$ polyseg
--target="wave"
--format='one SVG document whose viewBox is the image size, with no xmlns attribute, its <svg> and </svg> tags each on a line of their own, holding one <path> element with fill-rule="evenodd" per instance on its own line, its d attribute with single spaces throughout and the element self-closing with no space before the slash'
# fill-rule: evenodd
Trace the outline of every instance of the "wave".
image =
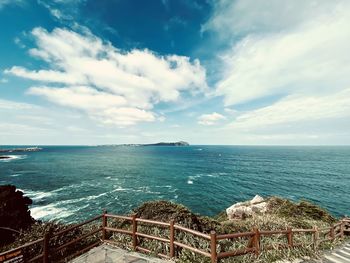
<svg viewBox="0 0 350 263">
<path fill-rule="evenodd" d="M 56 204 L 48 204 L 50 205 L 41 206 L 30 208 L 31 214 L 31 216 L 35 219 L 60 219 L 68 217 L 74 214 L 74 211 L 69 211 L 68 209 L 64 208 L 60 208 L 56 207 Z"/>
<path fill-rule="evenodd" d="M 34 201 L 36 201 L 49 197 L 50 197 L 55 193 L 51 192 L 35 191 L 29 190 L 17 189 L 25 194 L 23 195 L 26 196 L 30 198 Z"/>
<path fill-rule="evenodd" d="M 9 176 L 13 177 L 17 177 L 23 174 L 12 174 Z"/>
<path fill-rule="evenodd" d="M 10 157 L 5 159 L 0 159 L 0 162 L 9 162 L 11 161 L 24 159 L 28 156 L 26 155 L 6 155 L 6 157 Z"/>
<path fill-rule="evenodd" d="M 188 176 L 187 184 L 193 184 L 194 182 L 195 181 L 204 177 L 216 178 L 224 175 L 227 175 L 227 173 L 223 172 L 218 172 L 216 173 L 201 174 L 197 174 L 192 176 Z"/>
</svg>

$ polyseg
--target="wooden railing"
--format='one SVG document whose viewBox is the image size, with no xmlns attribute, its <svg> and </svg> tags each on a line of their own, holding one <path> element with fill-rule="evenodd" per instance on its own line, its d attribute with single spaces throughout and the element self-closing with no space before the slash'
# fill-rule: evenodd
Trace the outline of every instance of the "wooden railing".
<svg viewBox="0 0 350 263">
<path fill-rule="evenodd" d="M 105 212 L 102 214 L 82 223 L 73 226 L 56 233 L 46 232 L 44 237 L 11 250 L 0 253 L 0 262 L 5 261 L 9 255 L 15 255 L 27 248 L 41 244 L 41 252 L 37 255 L 25 261 L 28 262 L 50 262 L 50 257 L 74 244 L 83 240 L 90 236 L 97 234 L 101 236 L 96 241 L 77 251 L 70 255 L 64 255 L 72 258 L 81 254 L 102 243 L 106 243 L 120 245 L 114 241 L 109 239 L 107 234 L 110 232 L 130 236 L 131 240 L 130 246 L 133 250 L 142 252 L 151 253 L 152 251 L 146 247 L 142 247 L 139 241 L 140 238 L 155 240 L 169 245 L 169 254 L 158 253 L 159 257 L 170 259 L 176 257 L 176 253 L 180 248 L 185 249 L 208 258 L 212 263 L 217 262 L 221 259 L 231 257 L 252 253 L 258 256 L 263 250 L 291 248 L 301 246 L 295 242 L 294 235 L 299 234 L 307 234 L 312 235 L 312 242 L 315 249 L 323 242 L 328 241 L 332 241 L 337 238 L 344 238 L 345 233 L 350 233 L 350 219 L 346 218 L 331 226 L 326 228 L 300 229 L 294 229 L 288 228 L 284 230 L 269 231 L 259 230 L 255 228 L 248 232 L 240 233 L 222 234 L 218 235 L 214 230 L 208 234 L 204 233 L 178 225 L 173 221 L 167 222 L 163 222 L 139 218 L 135 215 L 129 216 L 112 215 Z M 50 241 L 97 220 L 102 220 L 102 225 L 89 232 L 84 234 L 58 246 L 52 247 Z M 176 239 L 176 232 L 185 232 L 208 242 L 208 248 L 206 251 L 202 249 L 188 245 Z M 247 239 L 248 246 L 230 251 L 218 251 L 219 242 L 225 240 L 233 243 L 236 239 Z M 140 224 L 155 227 L 164 228 L 169 230 L 169 234 L 168 238 L 148 234 L 140 232 L 138 228 Z M 274 237 L 275 235 L 280 236 L 285 236 L 287 242 L 276 246 L 261 246 L 261 241 L 264 236 Z M 121 220 L 128 222 L 131 226 L 131 230 L 113 227 L 108 224 L 109 218 Z"/>
</svg>

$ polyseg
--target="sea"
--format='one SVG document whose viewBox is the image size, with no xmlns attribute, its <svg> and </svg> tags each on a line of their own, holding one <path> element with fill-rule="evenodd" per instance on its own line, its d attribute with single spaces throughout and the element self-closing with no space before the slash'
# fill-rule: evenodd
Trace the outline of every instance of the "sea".
<svg viewBox="0 0 350 263">
<path fill-rule="evenodd" d="M 325 208 L 337 217 L 350 214 L 350 147 L 346 146 L 333 147 L 319 146 L 216 146 L 194 145 L 181 147 L 167 146 L 43 146 L 41 151 L 33 152 L 10 153 L 12 158 L 0 160 L 0 185 L 10 184 L 14 185 L 34 201 L 29 210 L 34 218 L 44 220 L 53 220 L 71 223 L 81 221 L 102 213 L 103 209 L 115 214 L 126 214 L 144 202 L 155 200 L 167 200 L 185 205 L 194 212 L 202 215 L 213 216 L 235 203 L 253 198 L 257 194 L 264 197 L 278 196 L 296 201 L 301 200 L 308 200 Z M 1 148 L 8 148 L 11 146 L 1 146 Z"/>
</svg>

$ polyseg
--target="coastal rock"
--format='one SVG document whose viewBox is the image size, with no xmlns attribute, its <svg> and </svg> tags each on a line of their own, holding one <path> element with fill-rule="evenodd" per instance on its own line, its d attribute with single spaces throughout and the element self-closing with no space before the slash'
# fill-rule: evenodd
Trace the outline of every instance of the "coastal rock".
<svg viewBox="0 0 350 263">
<path fill-rule="evenodd" d="M 229 220 L 238 219 L 243 219 L 247 217 L 250 217 L 257 213 L 266 213 L 268 204 L 266 200 L 257 194 L 252 200 L 244 202 L 240 202 L 233 205 L 226 209 L 226 213 Z"/>
<path fill-rule="evenodd" d="M 28 207 L 33 201 L 29 198 L 23 196 L 23 192 L 16 190 L 16 187 L 12 185 L 0 185 L 0 226 L 4 228 L 0 230 L 0 245 L 13 241 L 13 234 L 17 231 L 28 227 L 36 221 L 31 217 L 30 212 Z"/>
</svg>

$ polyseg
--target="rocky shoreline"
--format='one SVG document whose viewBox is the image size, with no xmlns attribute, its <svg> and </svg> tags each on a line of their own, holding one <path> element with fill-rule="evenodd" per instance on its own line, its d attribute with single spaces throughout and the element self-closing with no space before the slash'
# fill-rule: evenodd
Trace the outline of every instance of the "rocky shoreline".
<svg viewBox="0 0 350 263">
<path fill-rule="evenodd" d="M 162 200 L 145 202 L 129 213 L 140 218 L 165 222 L 173 220 L 179 225 L 208 234 L 213 230 L 218 234 L 240 233 L 250 231 L 254 228 L 269 231 L 281 230 L 290 227 L 296 229 L 309 229 L 315 227 L 320 228 L 329 227 L 338 220 L 325 210 L 311 203 L 305 201 L 295 202 L 277 197 L 262 197 L 257 195 L 251 200 L 234 204 L 215 217 L 209 217 L 196 214 L 183 205 Z M 21 232 L 20 234 L 12 233 L 0 249 L 2 251 L 11 249 L 40 238 L 50 229 L 55 232 L 63 231 L 72 225 L 54 222 L 36 221 L 30 215 L 29 205 L 33 202 L 13 186 L 0 186 L 0 222 L 5 226 Z M 291 250 L 268 250 L 263 252 L 264 262 L 273 262 L 277 260 L 298 258 L 307 256 L 312 258 L 317 257 L 322 249 L 316 250 L 310 245 L 310 241 L 302 236 L 294 236 L 295 242 L 300 243 L 302 247 Z M 196 254 L 189 254 L 181 249 L 179 253 L 177 262 L 181 263 L 190 262 L 206 262 L 204 258 Z M 100 225 L 90 225 L 68 236 L 63 236 L 57 241 L 61 244 L 66 243 L 77 236 L 91 231 L 91 227 L 96 227 Z M 177 238 L 186 239 L 189 244 L 205 249 L 208 245 L 206 240 L 200 241 L 191 235 L 185 235 Z M 162 230 L 146 226 L 140 226 L 140 231 L 155 236 L 169 235 Z M 121 247 L 127 247 L 131 244 L 127 236 L 115 235 L 110 237 L 112 241 L 118 241 Z M 156 241 L 148 242 L 140 239 L 140 246 L 148 247 L 152 251 L 157 251 L 160 245 Z M 112 227 L 128 230 L 129 224 L 124 220 L 113 222 Z M 220 244 L 221 249 L 228 251 L 236 248 L 234 243 L 229 242 Z M 255 260 L 254 255 L 249 254 L 242 257 L 240 262 L 251 262 Z M 89 243 L 97 240 L 89 239 L 71 248 L 75 250 L 81 247 L 85 247 Z M 265 241 L 271 244 L 281 241 L 279 237 L 273 237 Z M 20 211 L 21 216 L 17 217 Z"/>
</svg>

